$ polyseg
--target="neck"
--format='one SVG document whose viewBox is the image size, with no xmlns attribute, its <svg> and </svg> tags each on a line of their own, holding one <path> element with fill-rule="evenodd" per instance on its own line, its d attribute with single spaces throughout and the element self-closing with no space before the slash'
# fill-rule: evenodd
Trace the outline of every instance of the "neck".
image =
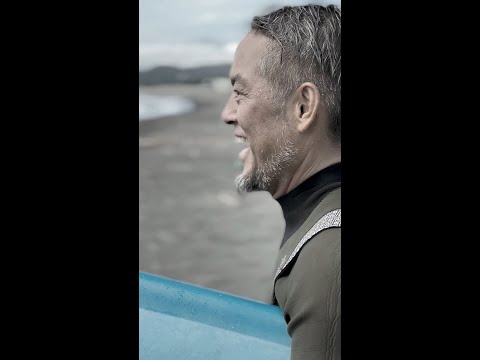
<svg viewBox="0 0 480 360">
<path fill-rule="evenodd" d="M 315 174 L 324 169 L 336 163 L 341 163 L 341 155 L 339 149 L 334 148 L 322 153 L 326 155 L 320 157 L 318 150 L 308 152 L 301 162 L 296 164 L 296 166 L 293 170 L 291 176 L 279 180 L 278 184 L 273 192 L 271 192 L 273 198 L 277 199 L 287 194 Z"/>
</svg>

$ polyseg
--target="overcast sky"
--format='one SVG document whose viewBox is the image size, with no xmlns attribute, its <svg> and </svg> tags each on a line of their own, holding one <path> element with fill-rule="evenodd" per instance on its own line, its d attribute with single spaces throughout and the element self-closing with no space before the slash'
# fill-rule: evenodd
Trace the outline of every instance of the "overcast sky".
<svg viewBox="0 0 480 360">
<path fill-rule="evenodd" d="M 323 4 L 333 4 L 340 5 L 340 0 L 321 1 L 279 0 L 160 0 L 139 0 L 139 7 L 140 18 L 139 39 L 140 44 L 139 53 L 140 69 L 146 69 L 160 65 L 173 65 L 181 67 L 187 67 L 225 63 L 231 62 L 238 43 L 249 30 L 251 19 L 256 15 L 263 15 L 272 10 L 288 5 Z"/>
</svg>

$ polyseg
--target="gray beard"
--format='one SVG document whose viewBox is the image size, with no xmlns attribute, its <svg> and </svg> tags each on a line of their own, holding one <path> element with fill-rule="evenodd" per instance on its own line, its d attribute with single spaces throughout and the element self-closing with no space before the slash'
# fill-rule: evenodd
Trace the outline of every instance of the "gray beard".
<svg viewBox="0 0 480 360">
<path fill-rule="evenodd" d="M 267 161 L 257 168 L 254 168 L 253 173 L 249 175 L 245 175 L 241 174 L 236 177 L 235 181 L 236 187 L 239 192 L 266 191 L 270 190 L 270 188 L 272 181 L 279 178 L 286 167 L 294 161 L 294 156 L 298 153 L 298 149 L 294 147 L 292 142 L 285 141 L 285 143 L 277 148 L 275 152 Z"/>
</svg>

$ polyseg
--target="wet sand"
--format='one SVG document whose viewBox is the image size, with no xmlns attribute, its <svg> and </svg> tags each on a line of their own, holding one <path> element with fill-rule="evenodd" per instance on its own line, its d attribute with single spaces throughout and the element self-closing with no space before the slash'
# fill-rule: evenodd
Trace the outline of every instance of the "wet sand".
<svg viewBox="0 0 480 360">
<path fill-rule="evenodd" d="M 284 220 L 279 205 L 265 192 L 252 193 L 244 195 L 237 194 L 234 185 L 234 178 L 242 171 L 237 156 L 244 145 L 234 143 L 233 127 L 225 125 L 220 118 L 220 113 L 228 94 L 215 92 L 208 84 L 196 85 L 177 85 L 139 88 L 141 93 L 157 95 L 180 95 L 190 97 L 198 106 L 192 113 L 139 122 L 139 250 L 140 270 L 262 301 L 268 301 L 272 287 L 274 265 L 284 228 Z"/>
</svg>

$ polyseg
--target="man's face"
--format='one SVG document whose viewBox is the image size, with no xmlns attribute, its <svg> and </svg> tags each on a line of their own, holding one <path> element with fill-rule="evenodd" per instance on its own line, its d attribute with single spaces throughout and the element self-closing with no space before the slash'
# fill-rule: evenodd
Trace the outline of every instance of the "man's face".
<svg viewBox="0 0 480 360">
<path fill-rule="evenodd" d="M 239 45 L 236 51 L 230 74 L 233 86 L 233 91 L 222 112 L 222 116 L 225 122 L 235 126 L 234 134 L 238 142 L 246 142 L 247 147 L 238 154 L 244 166 L 243 171 L 236 179 L 237 188 L 242 191 L 266 190 L 273 194 L 280 180 L 285 177 L 289 166 L 293 162 L 297 151 L 293 145 L 293 137 L 287 119 L 281 115 L 281 109 L 276 109 L 273 105 L 272 88 L 268 81 L 256 73 L 256 68 L 261 58 L 266 54 L 268 40 L 265 36 L 249 33 Z"/>
</svg>

